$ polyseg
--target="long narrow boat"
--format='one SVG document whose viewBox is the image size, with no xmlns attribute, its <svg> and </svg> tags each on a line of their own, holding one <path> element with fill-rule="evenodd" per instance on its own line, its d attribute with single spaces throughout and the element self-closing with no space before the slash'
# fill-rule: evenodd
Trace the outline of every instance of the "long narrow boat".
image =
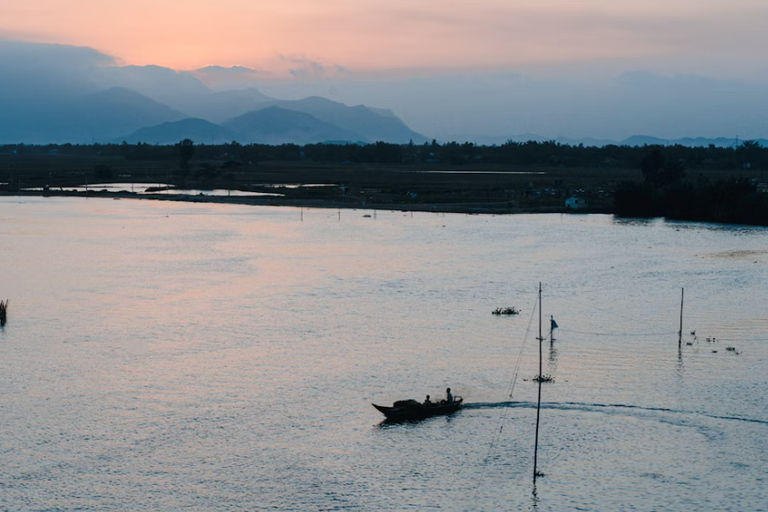
<svg viewBox="0 0 768 512">
<path fill-rule="evenodd" d="M 424 404 L 414 400 L 404 400 L 395 402 L 391 407 L 373 404 L 371 405 L 385 415 L 388 420 L 394 421 L 419 420 L 435 416 L 446 415 L 454 413 L 462 407 L 463 399 L 457 396 L 451 403 L 442 402 L 438 402 L 430 404 Z"/>
</svg>

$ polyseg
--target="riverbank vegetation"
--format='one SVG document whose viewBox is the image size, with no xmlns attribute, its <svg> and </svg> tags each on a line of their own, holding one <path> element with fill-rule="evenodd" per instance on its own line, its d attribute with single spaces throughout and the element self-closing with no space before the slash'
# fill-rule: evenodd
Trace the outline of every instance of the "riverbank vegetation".
<svg viewBox="0 0 768 512">
<path fill-rule="evenodd" d="M 625 181 L 617 186 L 615 192 L 615 214 L 627 217 L 665 217 L 671 219 L 736 224 L 768 225 L 768 194 L 765 190 L 765 184 L 757 179 L 736 175 L 713 180 L 701 174 L 693 178 L 688 178 L 684 161 L 672 160 L 664 156 L 659 148 L 652 148 L 647 153 L 640 165 L 644 178 L 643 182 Z M 761 157 L 763 150 L 758 146 L 746 143 L 736 151 Z M 747 169 L 752 167 L 752 161 L 763 163 L 759 160 L 746 160 Z"/>
<path fill-rule="evenodd" d="M 552 142 L 510 142 L 497 146 L 478 146 L 470 143 L 376 144 L 242 145 L 236 142 L 220 145 L 205 145 L 182 141 L 176 145 L 160 146 L 146 144 L 70 145 L 0 145 L 0 192 L 17 193 L 33 188 L 64 193 L 68 187 L 106 183 L 123 183 L 170 186 L 199 189 L 222 188 L 279 193 L 283 204 L 301 204 L 308 201 L 348 207 L 386 207 L 479 212 L 563 211 L 566 197 L 578 196 L 589 203 L 587 211 L 612 212 L 626 216 L 661 216 L 690 220 L 768 224 L 764 208 L 764 171 L 768 165 L 768 149 L 747 141 L 735 147 L 635 146 L 586 147 L 565 145 Z"/>
</svg>

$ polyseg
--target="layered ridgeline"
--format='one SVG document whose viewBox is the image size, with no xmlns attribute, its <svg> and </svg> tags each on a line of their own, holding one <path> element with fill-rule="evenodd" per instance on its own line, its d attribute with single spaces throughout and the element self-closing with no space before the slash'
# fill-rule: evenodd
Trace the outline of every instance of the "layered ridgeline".
<svg viewBox="0 0 768 512">
<path fill-rule="evenodd" d="M 34 144 L 65 143 L 84 144 L 121 142 L 159 144 L 172 144 L 184 139 L 190 139 L 197 143 L 219 144 L 235 140 L 241 143 L 281 144 L 288 143 L 304 144 L 325 142 L 366 143 L 381 141 L 393 143 L 426 142 L 426 137 L 412 130 L 391 113 L 382 113 L 361 105 L 352 107 L 322 98 L 293 101 L 267 99 L 254 106 L 253 95 L 235 92 L 231 95 L 213 92 L 203 97 L 195 111 L 198 117 L 192 117 L 184 112 L 124 87 L 114 87 L 103 91 L 65 99 L 60 105 L 51 105 L 42 111 L 30 101 L 28 112 L 17 104 L 15 119 L 7 119 L 0 127 L 0 144 L 23 143 Z M 219 123 L 210 121 L 233 113 L 237 114 Z"/>
<path fill-rule="evenodd" d="M 190 139 L 198 143 L 217 144 L 235 140 L 242 144 L 257 143 L 261 144 L 362 143 L 370 143 L 380 141 L 392 143 L 422 143 L 426 141 L 426 137 L 412 130 L 402 121 L 390 112 L 375 110 L 362 105 L 352 107 L 320 97 L 313 97 L 295 101 L 266 99 L 258 106 L 218 123 L 209 120 L 220 118 L 224 112 L 235 112 L 236 97 L 244 98 L 243 106 L 253 107 L 254 97 L 248 94 L 223 95 L 215 92 L 208 102 L 194 109 L 200 117 L 180 120 L 170 119 L 162 123 L 144 127 L 121 137 L 113 138 L 113 142 L 126 141 L 130 143 L 173 144 L 182 139 Z"/>
<path fill-rule="evenodd" d="M 362 105 L 351 106 L 319 97 L 312 97 L 301 100 L 281 100 L 267 96 L 254 88 L 218 91 L 212 90 L 196 77 L 194 72 L 180 72 L 157 66 L 119 66 L 109 57 L 90 49 L 65 46 L 0 41 L 0 113 L 0 144 L 82 144 L 126 142 L 132 143 L 171 144 L 188 138 L 197 143 L 216 144 L 227 142 L 274 144 L 291 143 L 303 144 L 324 142 L 367 143 L 380 141 L 392 143 L 424 143 L 427 138 L 411 129 L 391 112 Z"/>
<path fill-rule="evenodd" d="M 0 144 L 18 144 L 143 142 L 151 144 L 171 144 L 183 139 L 209 144 L 231 142 L 230 137 L 242 144 L 345 142 L 424 143 L 428 138 L 413 131 L 390 111 L 361 105 L 351 106 L 319 97 L 291 100 L 271 98 L 251 86 L 260 83 L 260 72 L 247 68 L 210 66 L 192 71 L 177 71 L 159 66 L 122 66 L 113 58 L 90 48 L 14 41 L 0 38 Z M 738 147 L 742 140 L 735 136 L 739 131 L 719 122 L 715 131 L 734 134 L 733 138 L 662 138 L 637 135 L 622 139 L 557 137 L 554 142 L 575 146 L 693 146 Z M 761 88 L 743 87 L 720 89 L 711 86 L 702 98 L 724 96 L 723 89 L 749 103 L 739 109 L 709 107 L 709 115 L 719 116 L 721 111 L 728 112 L 734 126 L 757 130 L 765 124 L 759 113 L 765 110 L 765 94 Z M 426 134 L 443 142 L 468 141 L 478 145 L 502 145 L 509 141 L 524 142 L 552 142 L 551 136 L 542 137 L 534 133 L 505 133 L 506 127 L 488 136 L 477 132 L 483 128 L 462 124 L 462 132 L 452 135 L 435 126 L 442 134 Z M 545 114 L 523 90 L 508 89 L 504 86 L 504 99 L 516 98 L 532 105 L 528 110 L 512 102 L 502 109 L 501 102 L 490 103 L 492 109 L 471 109 L 484 125 L 494 118 L 491 113 L 506 112 L 503 127 L 521 125 L 520 120 Z M 614 114 L 622 119 L 636 119 L 639 107 L 628 91 L 619 87 L 614 92 L 629 102 Z M 601 97 L 582 107 L 591 117 L 596 109 L 614 111 L 612 99 Z M 689 108 L 699 111 L 704 101 L 694 95 L 690 105 L 672 114 L 664 111 L 664 117 L 688 118 Z M 449 100 L 443 98 L 438 115 L 429 115 L 432 124 L 435 118 L 457 121 Z M 473 104 L 466 94 L 454 101 L 465 111 Z M 434 90 L 439 81 L 425 88 L 431 101 L 441 98 Z M 656 94 L 666 98 L 668 84 L 656 84 Z M 645 91 L 648 84 L 641 79 L 639 90 Z M 639 123 L 636 130 L 648 132 L 644 124 Z M 409 104 L 419 104 L 418 97 L 412 97 Z M 765 147 L 768 140 L 753 139 Z"/>
</svg>

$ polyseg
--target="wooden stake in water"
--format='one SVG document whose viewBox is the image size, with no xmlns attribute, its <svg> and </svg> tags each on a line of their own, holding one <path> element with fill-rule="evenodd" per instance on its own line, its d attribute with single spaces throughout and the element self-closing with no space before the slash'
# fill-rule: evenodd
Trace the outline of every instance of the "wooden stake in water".
<svg viewBox="0 0 768 512">
<path fill-rule="evenodd" d="M 682 288 L 681 302 L 680 315 L 679 341 L 679 345 L 680 347 L 682 342 L 683 322 L 683 316 L 684 294 L 684 288 Z"/>
<path fill-rule="evenodd" d="M 542 296 L 541 283 L 539 283 L 539 335 L 538 339 L 539 343 L 539 365 L 538 388 L 538 396 L 536 422 L 535 437 L 534 463 L 533 476 L 533 480 L 535 484 L 538 473 L 537 468 L 537 458 L 539 434 L 540 414 L 541 397 L 543 369 L 543 363 L 542 344 L 543 340 L 542 333 L 542 317 L 541 304 Z"/>
<path fill-rule="evenodd" d="M 0 327 L 4 326 L 6 322 L 7 318 L 7 313 L 8 299 L 6 299 L 4 303 L 1 299 L 0 302 Z"/>
</svg>

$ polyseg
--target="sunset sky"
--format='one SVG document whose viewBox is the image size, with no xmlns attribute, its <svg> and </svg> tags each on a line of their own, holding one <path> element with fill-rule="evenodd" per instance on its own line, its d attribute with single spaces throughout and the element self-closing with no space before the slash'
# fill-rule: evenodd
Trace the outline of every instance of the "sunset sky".
<svg viewBox="0 0 768 512">
<path fill-rule="evenodd" d="M 129 2 L 114 0 L 26 0 L 22 2 L 3 2 L 0 36 L 20 40 L 89 46 L 129 64 L 155 64 L 178 69 L 192 69 L 213 64 L 225 66 L 240 65 L 268 71 L 280 71 L 280 62 L 300 58 L 331 68 L 360 72 L 402 70 L 495 69 L 525 65 L 612 62 L 686 72 L 759 74 L 747 62 L 755 58 L 765 64 L 764 50 L 768 45 L 768 3 L 762 0 L 588 0 L 475 0 L 471 2 L 452 0 L 190 0 L 136 0 Z"/>
<path fill-rule="evenodd" d="M 20 1 L 0 0 L 0 40 L 51 43 L 87 47 L 112 57 L 117 65 L 157 65 L 179 70 L 192 70 L 206 66 L 242 66 L 255 70 L 247 77 L 256 87 L 279 98 L 317 94 L 348 103 L 360 103 L 392 109 L 416 129 L 445 136 L 465 130 L 501 133 L 536 131 L 548 135 L 567 134 L 612 137 L 646 131 L 669 137 L 687 135 L 768 136 L 768 126 L 748 102 L 768 94 L 768 2 L 764 0 L 543 0 L 213 0 L 30 0 Z M 675 119 L 660 119 L 671 110 L 680 110 Z"/>
</svg>

